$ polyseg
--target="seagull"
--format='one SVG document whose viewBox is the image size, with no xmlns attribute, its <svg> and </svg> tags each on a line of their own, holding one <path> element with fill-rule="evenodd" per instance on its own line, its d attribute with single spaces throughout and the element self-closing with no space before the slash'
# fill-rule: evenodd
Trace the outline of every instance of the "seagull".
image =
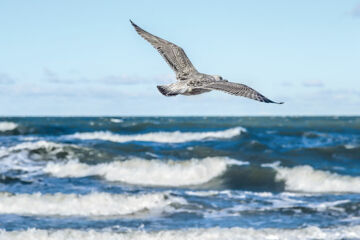
<svg viewBox="0 0 360 240">
<path fill-rule="evenodd" d="M 157 86 L 160 93 L 166 96 L 171 96 L 182 95 L 189 96 L 196 95 L 212 91 L 213 90 L 219 90 L 232 95 L 245 97 L 262 102 L 281 104 L 284 102 L 275 102 L 267 98 L 255 90 L 243 84 L 235 83 L 224 79 L 218 75 L 210 75 L 201 73 L 196 70 L 182 48 L 168 41 L 158 37 L 144 30 L 130 20 L 130 22 L 138 34 L 150 43 L 158 51 L 175 73 L 176 75 L 177 82 L 170 84 Z"/>
</svg>

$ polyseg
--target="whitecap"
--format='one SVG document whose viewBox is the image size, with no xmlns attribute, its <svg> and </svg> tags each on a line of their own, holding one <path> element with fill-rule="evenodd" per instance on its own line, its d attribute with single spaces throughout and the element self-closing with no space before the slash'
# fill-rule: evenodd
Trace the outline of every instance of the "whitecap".
<svg viewBox="0 0 360 240">
<path fill-rule="evenodd" d="M 351 176 L 341 175 L 327 171 L 313 169 L 311 166 L 305 165 L 303 166 L 297 166 L 292 168 L 280 167 L 275 167 L 276 173 L 276 181 L 284 181 L 285 185 L 285 189 L 290 191 L 311 192 L 325 193 L 330 192 L 343 192 L 360 193 L 360 177 L 355 177 Z"/>
<path fill-rule="evenodd" d="M 229 165 L 236 163 L 241 165 L 241 162 L 232 159 L 221 157 L 211 157 L 202 159 L 194 159 L 182 161 L 170 161 L 150 160 L 135 158 L 124 161 L 116 161 L 108 163 L 104 163 L 95 165 L 90 165 L 76 161 L 61 162 L 55 163 L 50 161 L 44 169 L 45 172 L 57 177 L 73 177 L 100 176 L 109 181 L 119 181 L 131 184 L 165 186 L 181 186 L 203 184 L 223 174 Z"/>
<path fill-rule="evenodd" d="M 340 205 L 345 204 L 350 202 L 349 198 L 344 200 L 330 201 L 321 202 L 317 203 L 311 203 L 307 205 L 309 207 L 317 210 L 318 211 L 325 211 L 329 209 L 341 211 L 345 211 L 345 209 L 343 208 L 338 207 L 338 205 Z"/>
<path fill-rule="evenodd" d="M 125 121 L 122 119 L 115 118 L 111 118 L 110 121 L 114 123 L 121 123 Z"/>
<path fill-rule="evenodd" d="M 315 226 L 311 226 L 303 228 L 294 229 L 266 228 L 260 229 L 235 227 L 233 228 L 221 228 L 217 227 L 211 228 L 195 228 L 176 230 L 148 231 L 138 230 L 131 230 L 123 232 L 117 232 L 106 229 L 101 231 L 91 230 L 76 230 L 72 229 L 50 230 L 31 229 L 18 231 L 10 231 L 0 230 L 0 240 L 5 239 L 19 240 L 28 239 L 57 240 L 73 239 L 82 240 L 90 240 L 94 239 L 111 240 L 119 239 L 126 240 L 155 240 L 159 239 L 174 240 L 190 239 L 213 240 L 243 240 L 264 239 L 273 240 L 277 239 L 290 240 L 324 239 L 328 240 L 347 239 L 356 239 L 360 238 L 360 224 L 353 226 L 340 226 L 329 228 L 320 228 Z"/>
<path fill-rule="evenodd" d="M 198 132 L 183 132 L 179 131 L 171 132 L 153 132 L 141 134 L 129 135 L 123 135 L 114 133 L 107 131 L 88 132 L 80 133 L 76 133 L 68 137 L 75 138 L 85 140 L 99 140 L 117 142 L 124 143 L 122 142 L 139 141 L 148 142 L 171 143 L 181 143 L 193 141 L 200 141 L 218 139 L 227 139 L 232 138 L 239 135 L 243 132 L 246 132 L 246 129 L 241 127 L 236 127 L 220 131 Z"/>
<path fill-rule="evenodd" d="M 94 193 L 83 195 L 58 193 L 54 194 L 43 194 L 39 193 L 29 194 L 20 194 L 0 193 L 0 214 L 42 215 L 55 215 L 68 216 L 72 215 L 83 216 L 114 216 L 134 214 L 145 211 L 148 215 L 157 214 L 172 210 L 172 204 L 186 204 L 186 200 L 180 197 L 176 197 L 166 193 L 157 193 L 135 194 L 134 195 L 126 194 Z"/>
<path fill-rule="evenodd" d="M 47 164 L 42 161 L 33 161 L 37 159 L 42 159 L 39 153 L 34 153 L 30 154 L 30 152 L 34 150 L 38 150 L 42 149 L 46 155 L 46 160 L 53 160 L 58 158 L 56 154 L 66 151 L 67 155 L 63 159 L 73 159 L 75 158 L 74 154 L 70 151 L 65 150 L 64 148 L 69 147 L 77 147 L 74 145 L 69 145 L 46 141 L 38 141 L 34 142 L 25 142 L 9 147 L 0 147 L 0 173 L 4 173 L 10 170 L 19 170 L 23 172 L 22 177 L 30 176 L 36 174 L 43 173 L 42 169 Z"/>
<path fill-rule="evenodd" d="M 344 145 L 345 149 L 354 149 L 359 147 L 359 145 L 353 144 L 346 144 Z"/>
<path fill-rule="evenodd" d="M 0 122 L 0 132 L 11 131 L 17 128 L 19 126 L 16 123 L 4 121 L 2 122 Z"/>
<path fill-rule="evenodd" d="M 276 162 L 269 163 L 265 163 L 261 164 L 261 167 L 265 167 L 274 168 L 278 167 L 281 163 L 280 161 L 274 161 Z"/>
<path fill-rule="evenodd" d="M 24 142 L 9 148 L 9 151 L 31 150 L 32 150 L 41 149 L 39 148 L 45 149 L 48 151 L 58 151 L 62 149 L 64 145 L 65 144 L 60 144 L 58 143 L 41 140 L 42 141 L 38 141 L 32 142 L 34 141 Z"/>
<path fill-rule="evenodd" d="M 187 191 L 185 192 L 187 195 L 201 197 L 210 197 L 220 195 L 226 195 L 227 197 L 231 197 L 232 195 L 231 191 L 229 190 L 217 191 L 219 190 L 209 190 L 207 191 Z"/>
</svg>

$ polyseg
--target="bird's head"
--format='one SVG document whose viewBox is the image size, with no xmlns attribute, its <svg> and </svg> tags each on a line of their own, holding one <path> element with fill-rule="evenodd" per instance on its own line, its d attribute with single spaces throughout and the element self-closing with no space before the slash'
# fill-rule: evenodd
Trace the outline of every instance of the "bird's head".
<svg viewBox="0 0 360 240">
<path fill-rule="evenodd" d="M 224 79 L 219 75 L 212 75 L 216 81 L 227 81 Z"/>
</svg>

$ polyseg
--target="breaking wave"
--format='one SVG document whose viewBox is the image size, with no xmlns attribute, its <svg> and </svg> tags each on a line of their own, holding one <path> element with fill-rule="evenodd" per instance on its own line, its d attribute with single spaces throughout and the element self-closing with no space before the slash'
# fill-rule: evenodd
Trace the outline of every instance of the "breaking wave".
<svg viewBox="0 0 360 240">
<path fill-rule="evenodd" d="M 19 126 L 16 123 L 4 121 L 2 122 L 0 122 L 0 132 L 11 131 L 17 128 Z"/>
<path fill-rule="evenodd" d="M 122 232 L 116 232 L 106 229 L 102 231 L 65 229 L 61 230 L 45 230 L 31 229 L 20 231 L 8 231 L 0 230 L 0 239 L 11 239 L 15 240 L 30 239 L 55 240 L 71 239 L 86 240 L 94 239 L 113 240 L 117 239 L 128 240 L 136 240 L 140 239 L 145 240 L 150 240 L 165 239 L 170 240 L 191 239 L 214 240 L 220 239 L 229 240 L 269 239 L 299 240 L 310 239 L 324 239 L 328 240 L 343 239 L 355 239 L 360 238 L 360 225 L 350 226 L 327 228 L 320 228 L 314 226 L 296 229 L 289 229 L 267 228 L 263 229 L 245 228 L 233 227 L 235 228 L 197 228 L 178 230 L 168 230 L 148 232 L 139 230 Z"/>
<path fill-rule="evenodd" d="M 43 149 L 47 151 L 47 152 L 56 151 L 57 151 L 63 148 L 63 147 L 65 145 L 61 144 L 47 141 L 41 140 L 43 141 L 27 142 L 21 143 L 12 147 L 9 148 L 10 151 L 28 150 Z"/>
<path fill-rule="evenodd" d="M 280 167 L 275 167 L 276 173 L 276 181 L 284 181 L 285 185 L 285 189 L 290 191 L 313 192 L 323 193 L 330 192 L 345 192 L 360 193 L 360 177 L 346 176 L 338 174 L 320 170 L 314 170 L 311 166 L 297 166 L 292 168 Z"/>
<path fill-rule="evenodd" d="M 0 193 L 0 214 L 43 215 L 55 215 L 68 216 L 72 215 L 83 216 L 113 216 L 135 214 L 140 212 L 142 213 L 159 214 L 168 210 L 172 210 L 172 204 L 186 204 L 186 200 L 180 197 L 174 197 L 167 193 L 152 193 L 131 195 L 125 194 L 93 193 L 85 195 L 69 194 L 55 193 L 57 194 L 42 194 L 38 193 L 32 194 L 20 194 Z"/>
<path fill-rule="evenodd" d="M 65 150 L 63 149 L 66 147 L 71 147 L 78 148 L 77 146 L 68 144 L 64 144 L 52 142 L 41 140 L 42 141 L 25 142 L 6 148 L 4 147 L 0 147 L 0 157 L 18 152 L 24 151 L 31 151 L 35 150 L 39 152 L 42 150 L 46 153 L 50 153 L 55 154 Z"/>
<path fill-rule="evenodd" d="M 125 121 L 122 119 L 115 118 L 111 118 L 110 121 L 114 123 L 121 123 Z"/>
<path fill-rule="evenodd" d="M 35 175 L 43 173 L 43 168 L 46 164 L 45 162 L 37 160 L 44 160 L 48 161 L 61 159 L 64 160 L 75 159 L 75 154 L 69 148 L 79 148 L 75 146 L 45 141 L 37 141 L 35 142 L 26 142 L 18 144 L 14 146 L 8 147 L 0 147 L 0 174 L 16 171 L 16 175 L 22 179 Z"/>
<path fill-rule="evenodd" d="M 25 151 L 29 153 L 44 154 L 55 155 L 64 152 L 70 153 L 69 152 L 67 148 L 80 148 L 76 146 L 68 144 L 64 144 L 52 142 L 42 140 L 40 141 L 35 141 L 19 143 L 19 144 L 9 147 L 0 147 L 0 158 L 6 156 L 10 156 L 10 155 Z"/>
<path fill-rule="evenodd" d="M 214 178 L 223 174 L 229 165 L 241 165 L 246 163 L 226 158 L 216 157 L 211 157 L 203 159 L 194 159 L 183 161 L 171 161 L 149 160 L 135 158 L 125 161 L 119 161 L 94 165 L 90 165 L 73 160 L 68 162 L 58 163 L 49 162 L 44 169 L 44 171 L 57 177 L 73 177 L 100 176 L 110 181 L 119 181 L 131 184 L 163 186 L 181 186 L 202 184 L 207 182 Z"/>
<path fill-rule="evenodd" d="M 90 132 L 80 133 L 76 133 L 70 136 L 78 139 L 85 140 L 100 140 L 116 142 L 121 142 L 119 143 L 134 141 L 152 142 L 167 143 L 182 143 L 186 142 L 207 140 L 218 139 L 225 139 L 232 138 L 239 135 L 243 132 L 246 132 L 246 129 L 241 127 L 236 127 L 221 131 L 197 132 L 182 132 L 178 131 L 172 132 L 156 132 L 140 134 L 130 135 L 125 135 L 117 134 L 107 131 Z"/>
</svg>

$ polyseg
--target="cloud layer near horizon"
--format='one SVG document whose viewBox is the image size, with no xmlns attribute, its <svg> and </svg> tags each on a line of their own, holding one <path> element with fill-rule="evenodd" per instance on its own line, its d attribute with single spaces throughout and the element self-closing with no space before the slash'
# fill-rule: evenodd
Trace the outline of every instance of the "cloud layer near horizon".
<svg viewBox="0 0 360 240">
<path fill-rule="evenodd" d="M 0 90 L 1 95 L 0 100 L 11 102 L 11 105 L 5 105 L 0 111 L 0 115 L 136 115 L 284 115 L 321 114 L 360 114 L 360 112 L 353 112 L 352 107 L 360 104 L 360 90 L 342 88 L 336 89 L 325 86 L 322 81 L 289 82 L 285 84 L 281 84 L 276 88 L 291 89 L 300 90 L 294 94 L 288 91 L 282 91 L 282 95 L 268 96 L 275 100 L 286 101 L 281 107 L 232 96 L 216 91 L 198 96 L 190 97 L 179 96 L 170 98 L 162 96 L 156 89 L 156 84 L 165 84 L 171 81 L 169 76 L 138 79 L 136 76 L 128 77 L 115 77 L 111 80 L 107 77 L 92 78 L 71 76 L 63 78 L 49 69 L 44 69 L 42 80 L 33 83 L 28 81 L 8 81 L 12 84 L 3 84 Z M 14 79 L 9 74 L 2 74 L 3 79 Z"/>
</svg>

